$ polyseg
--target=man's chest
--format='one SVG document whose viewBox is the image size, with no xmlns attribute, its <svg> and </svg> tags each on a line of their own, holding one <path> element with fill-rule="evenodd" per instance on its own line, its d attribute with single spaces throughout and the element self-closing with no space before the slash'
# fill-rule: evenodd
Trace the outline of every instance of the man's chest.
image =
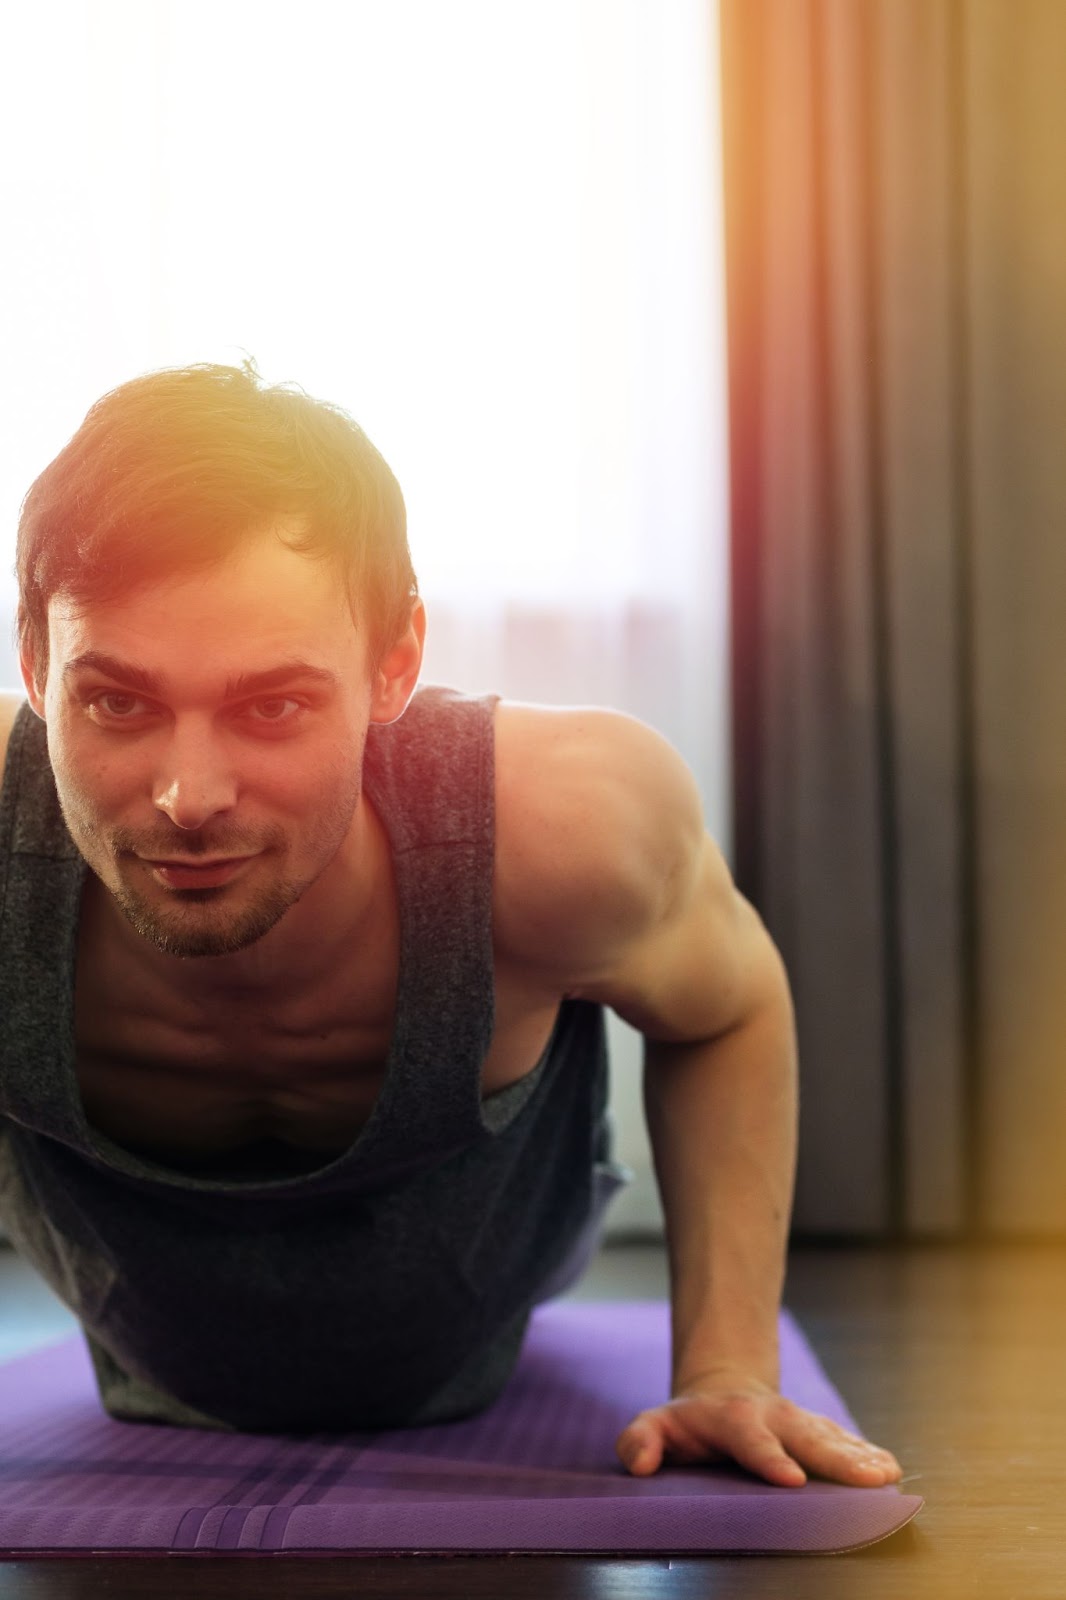
<svg viewBox="0 0 1066 1600">
<path fill-rule="evenodd" d="M 347 1150 L 367 1123 L 384 1086 L 397 1017 L 396 976 L 386 972 L 348 983 L 333 983 L 298 999 L 257 999 L 216 1008 L 189 1007 L 157 993 L 124 992 L 100 973 L 80 979 L 76 993 L 76 1075 L 89 1124 L 128 1150 L 194 1170 L 266 1141 L 291 1155 L 294 1166 L 308 1168 Z M 482 1097 L 515 1083 L 534 1069 L 550 1038 L 559 999 L 502 962 L 496 972 L 494 1029 L 490 1048 L 479 1068 Z"/>
</svg>

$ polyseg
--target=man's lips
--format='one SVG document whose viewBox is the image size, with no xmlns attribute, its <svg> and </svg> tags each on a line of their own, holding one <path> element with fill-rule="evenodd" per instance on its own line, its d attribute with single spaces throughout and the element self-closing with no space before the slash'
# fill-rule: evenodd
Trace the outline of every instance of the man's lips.
<svg viewBox="0 0 1066 1600">
<path fill-rule="evenodd" d="M 172 859 L 166 860 L 144 860 L 157 878 L 166 886 L 177 889 L 188 889 L 218 887 L 228 882 L 250 861 L 254 859 L 254 855 L 226 858 L 215 858 L 209 861 Z"/>
</svg>

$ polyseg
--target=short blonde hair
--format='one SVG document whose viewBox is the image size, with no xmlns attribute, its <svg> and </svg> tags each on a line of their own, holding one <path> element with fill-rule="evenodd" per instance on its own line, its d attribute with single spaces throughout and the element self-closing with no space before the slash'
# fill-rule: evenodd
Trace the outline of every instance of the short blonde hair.
<svg viewBox="0 0 1066 1600">
<path fill-rule="evenodd" d="M 151 372 L 113 389 L 93 405 L 75 435 L 32 484 L 21 505 L 17 539 L 18 637 L 42 685 L 47 673 L 49 600 L 58 593 L 84 605 L 116 595 L 157 573 L 213 562 L 283 513 L 301 516 L 306 533 L 287 542 L 311 554 L 335 557 L 348 589 L 353 615 L 367 630 L 371 660 L 376 664 L 407 627 L 417 585 L 408 549 L 404 499 L 391 469 L 363 431 L 342 408 L 311 397 L 296 385 L 265 386 L 250 358 L 239 367 L 203 364 Z"/>
</svg>

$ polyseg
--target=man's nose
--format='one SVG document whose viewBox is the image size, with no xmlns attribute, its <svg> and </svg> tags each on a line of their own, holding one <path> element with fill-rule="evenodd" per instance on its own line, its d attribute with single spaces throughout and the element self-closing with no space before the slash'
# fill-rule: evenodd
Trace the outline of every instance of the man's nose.
<svg viewBox="0 0 1066 1600">
<path fill-rule="evenodd" d="M 190 831 L 201 828 L 213 817 L 234 807 L 237 796 L 236 776 L 221 744 L 207 729 L 176 730 L 157 772 L 153 788 L 153 803 L 180 829 Z"/>
</svg>

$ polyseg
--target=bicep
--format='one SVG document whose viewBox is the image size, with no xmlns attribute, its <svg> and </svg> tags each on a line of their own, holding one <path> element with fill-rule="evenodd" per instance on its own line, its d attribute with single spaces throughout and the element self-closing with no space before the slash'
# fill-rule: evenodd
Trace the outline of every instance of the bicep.
<svg viewBox="0 0 1066 1600">
<path fill-rule="evenodd" d="M 601 1000 L 649 1038 L 677 1042 L 717 1036 L 737 1026 L 788 985 L 781 958 L 757 912 L 735 888 L 727 864 L 713 839 L 704 833 L 683 881 L 683 890 L 658 920 L 628 946 L 613 971 L 592 987 L 587 997 Z"/>
</svg>

